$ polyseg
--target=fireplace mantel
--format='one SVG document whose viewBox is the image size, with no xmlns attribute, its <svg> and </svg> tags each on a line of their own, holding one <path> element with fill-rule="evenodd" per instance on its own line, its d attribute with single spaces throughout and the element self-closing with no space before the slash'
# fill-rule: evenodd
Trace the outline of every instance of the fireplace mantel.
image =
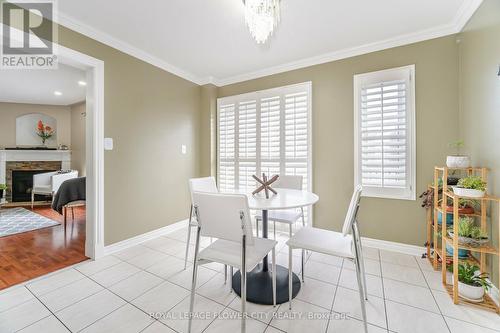
<svg viewBox="0 0 500 333">
<path fill-rule="evenodd" d="M 65 170 L 71 169 L 71 150 L 6 150 L 0 149 L 0 184 L 5 184 L 6 180 L 6 163 L 11 161 L 14 162 L 27 162 L 34 161 L 32 162 L 45 161 L 61 161 L 61 168 Z"/>
</svg>

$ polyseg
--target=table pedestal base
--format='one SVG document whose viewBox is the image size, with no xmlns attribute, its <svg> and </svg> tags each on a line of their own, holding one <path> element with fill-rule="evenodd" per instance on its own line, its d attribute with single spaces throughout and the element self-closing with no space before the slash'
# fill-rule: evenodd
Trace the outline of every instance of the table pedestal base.
<svg viewBox="0 0 500 333">
<path fill-rule="evenodd" d="M 256 268 L 247 274 L 247 301 L 258 304 L 269 305 L 273 305 L 272 296 L 272 273 L 270 269 L 265 272 L 262 268 L 262 264 L 259 264 Z M 288 290 L 288 269 L 280 265 L 276 265 L 277 272 L 276 279 L 276 303 L 281 304 L 289 301 Z M 232 285 L 235 293 L 241 296 L 241 275 L 239 270 L 232 276 Z M 301 286 L 300 281 L 297 275 L 293 273 L 292 275 L 293 287 L 292 298 L 295 298 L 299 291 Z"/>
</svg>

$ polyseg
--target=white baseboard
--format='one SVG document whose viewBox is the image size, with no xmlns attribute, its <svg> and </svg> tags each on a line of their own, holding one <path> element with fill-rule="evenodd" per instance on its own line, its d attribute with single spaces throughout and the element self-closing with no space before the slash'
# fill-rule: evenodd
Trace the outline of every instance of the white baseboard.
<svg viewBox="0 0 500 333">
<path fill-rule="evenodd" d="M 104 256 L 121 251 L 134 246 L 156 238 L 170 233 L 183 228 L 187 226 L 187 219 L 180 221 L 166 226 L 131 238 L 109 245 L 104 247 L 103 254 Z"/>
<path fill-rule="evenodd" d="M 361 237 L 362 241 L 362 245 L 366 247 L 370 247 L 378 249 L 391 251 L 416 256 L 420 256 L 427 251 L 425 247 L 424 247 L 395 242 L 364 237 Z"/>
</svg>

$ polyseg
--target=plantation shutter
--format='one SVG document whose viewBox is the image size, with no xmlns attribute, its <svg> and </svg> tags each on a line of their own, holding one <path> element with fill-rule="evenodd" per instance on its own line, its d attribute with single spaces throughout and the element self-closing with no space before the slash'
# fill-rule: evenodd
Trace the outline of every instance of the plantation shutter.
<svg viewBox="0 0 500 333">
<path fill-rule="evenodd" d="M 300 92 L 285 95 L 285 105 L 284 109 L 285 119 L 284 123 L 285 129 L 285 173 L 293 175 L 302 175 L 304 183 L 302 188 L 307 189 L 309 184 L 307 183 L 308 167 L 308 145 L 309 141 L 308 124 L 308 106 L 309 104 L 307 92 Z"/>
<path fill-rule="evenodd" d="M 257 136 L 256 132 L 257 128 L 256 119 L 257 114 L 256 105 L 256 100 L 238 102 L 238 137 L 237 141 L 238 151 L 238 157 L 235 162 L 237 166 L 238 174 L 237 173 L 238 184 L 237 188 L 244 190 L 247 190 L 255 187 L 255 181 L 252 177 L 256 172 L 257 140 Z"/>
<path fill-rule="evenodd" d="M 218 169 L 218 186 L 221 191 L 226 191 L 235 188 L 235 182 L 236 178 L 235 173 L 235 150 L 236 146 L 235 144 L 236 140 L 235 125 L 235 104 L 220 105 L 218 110 L 219 114 L 218 121 L 219 121 L 218 130 L 218 158 L 219 162 Z"/>
<path fill-rule="evenodd" d="M 414 95 L 412 91 L 411 71 L 399 69 L 366 74 L 358 83 L 358 102 L 357 143 L 358 147 L 357 164 L 357 183 L 363 186 L 365 194 L 376 196 L 406 199 L 413 197 L 413 179 L 414 147 L 412 147 L 413 139 L 413 107 L 411 102 Z"/>
<path fill-rule="evenodd" d="M 303 188 L 311 190 L 311 175 L 310 127 L 311 83 L 295 85 L 218 99 L 218 182 L 221 191 L 241 190 L 249 192 L 257 187 L 252 175 L 256 174 L 260 175 L 264 172 L 269 176 L 277 174 L 302 175 L 304 180 Z"/>
<path fill-rule="evenodd" d="M 281 139 L 283 135 L 281 129 L 281 121 L 282 117 L 281 112 L 281 99 L 279 95 L 261 99 L 260 110 L 261 125 L 260 129 L 261 133 L 260 171 L 259 174 L 264 172 L 268 175 L 281 174 L 281 160 L 282 154 L 281 143 Z"/>
</svg>

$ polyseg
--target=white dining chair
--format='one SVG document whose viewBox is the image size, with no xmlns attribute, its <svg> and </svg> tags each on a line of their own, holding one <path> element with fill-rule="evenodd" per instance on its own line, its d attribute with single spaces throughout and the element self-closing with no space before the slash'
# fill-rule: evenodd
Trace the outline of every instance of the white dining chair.
<svg viewBox="0 0 500 333">
<path fill-rule="evenodd" d="M 302 226 L 305 226 L 305 219 L 303 206 L 299 209 L 295 209 L 271 210 L 268 213 L 268 220 L 273 222 L 274 226 L 274 237 L 276 240 L 276 222 L 286 224 L 289 226 L 289 235 L 291 238 L 293 231 L 293 226 L 300 218 L 302 221 Z M 301 190 L 303 189 L 303 177 L 299 175 L 281 175 L 278 179 L 274 184 L 273 188 L 278 188 Z M 259 222 L 263 220 L 260 211 L 256 216 L 256 232 L 258 236 L 259 230 Z"/>
<path fill-rule="evenodd" d="M 214 177 L 203 177 L 201 178 L 193 178 L 189 180 L 189 187 L 191 198 L 191 204 L 188 223 L 187 242 L 185 252 L 185 257 L 184 268 L 186 270 L 189 251 L 191 234 L 191 228 L 197 226 L 197 221 L 193 217 L 194 210 L 193 201 L 193 192 L 199 192 L 218 193 L 219 191 L 217 187 L 216 182 Z"/>
<path fill-rule="evenodd" d="M 300 249 L 345 258 L 354 262 L 356 270 L 361 305 L 362 315 L 364 323 L 365 332 L 367 332 L 367 325 L 365 301 L 367 297 L 366 281 L 360 234 L 357 223 L 357 216 L 362 188 L 358 185 L 353 194 L 351 200 L 345 219 L 341 233 L 312 227 L 310 228 L 303 228 L 295 233 L 287 242 L 289 249 L 289 267 L 292 268 L 293 252 L 294 249 Z M 289 309 L 292 310 L 292 270 L 289 268 Z M 304 267 L 302 267 L 302 279 L 304 282 Z"/>
<path fill-rule="evenodd" d="M 191 329 L 198 266 L 215 261 L 241 270 L 241 333 L 246 331 L 246 274 L 254 268 L 272 251 L 272 293 L 273 305 L 276 306 L 276 267 L 275 252 L 276 240 L 254 237 L 252 227 L 251 218 L 246 195 L 230 194 L 221 194 L 194 192 L 193 199 L 194 211 L 198 222 L 196 238 L 190 303 L 188 333 Z M 200 252 L 200 236 L 218 238 Z"/>
<path fill-rule="evenodd" d="M 35 198 L 36 194 L 52 196 L 52 200 L 53 199 L 59 188 L 64 181 L 78 177 L 78 170 L 72 170 L 67 172 L 61 172 L 57 171 L 51 172 L 41 173 L 33 175 L 33 185 L 31 193 L 31 209 L 33 210 Z"/>
</svg>

